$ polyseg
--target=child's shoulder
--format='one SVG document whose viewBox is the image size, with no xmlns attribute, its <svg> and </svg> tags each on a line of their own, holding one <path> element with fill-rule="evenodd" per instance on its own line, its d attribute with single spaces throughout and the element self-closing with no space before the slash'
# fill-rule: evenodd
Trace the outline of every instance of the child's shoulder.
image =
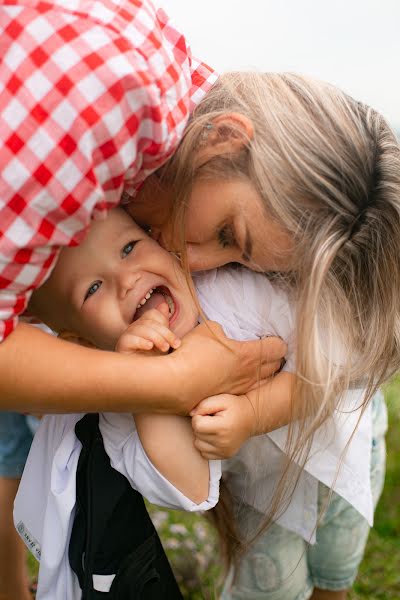
<svg viewBox="0 0 400 600">
<path fill-rule="evenodd" d="M 231 290 L 236 294 L 244 294 L 248 293 L 249 289 L 257 289 L 262 292 L 273 288 L 274 286 L 264 273 L 255 272 L 241 265 L 227 265 L 216 269 L 195 273 L 193 277 L 197 289 L 199 293 L 205 293 L 214 292 L 220 289 L 228 291 Z"/>
<path fill-rule="evenodd" d="M 276 284 L 271 282 L 265 274 L 252 271 L 243 266 L 227 266 L 210 272 L 196 274 L 194 279 L 200 304 L 207 318 L 219 322 L 223 327 L 227 335 L 240 339 L 255 339 L 264 333 L 274 333 L 277 324 L 281 319 L 281 315 L 286 315 L 290 312 L 287 294 Z M 270 323 L 274 322 L 274 326 L 271 332 Z"/>
<path fill-rule="evenodd" d="M 210 271 L 196 273 L 194 276 L 194 281 L 199 298 L 219 299 L 227 301 L 233 306 L 237 304 L 243 308 L 243 302 L 248 306 L 265 314 L 265 307 L 270 307 L 279 304 L 286 304 L 289 302 L 287 293 L 279 283 L 280 282 L 271 280 L 265 273 L 255 272 L 241 265 L 229 265 Z"/>
</svg>

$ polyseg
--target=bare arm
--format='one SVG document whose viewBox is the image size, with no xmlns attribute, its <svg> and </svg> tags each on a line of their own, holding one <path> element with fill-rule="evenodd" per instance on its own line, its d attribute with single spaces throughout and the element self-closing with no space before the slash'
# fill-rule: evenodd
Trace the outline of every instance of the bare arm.
<svg viewBox="0 0 400 600">
<path fill-rule="evenodd" d="M 186 414 L 203 398 L 228 391 L 243 393 L 255 385 L 259 377 L 261 360 L 261 376 L 265 377 L 276 370 L 280 357 L 285 354 L 286 345 L 277 338 L 269 338 L 268 344 L 263 346 L 261 355 L 259 342 L 233 342 L 223 337 L 220 328 L 211 323 L 201 325 L 185 337 L 180 348 L 169 356 L 151 357 L 138 354 L 131 356 L 81 347 L 48 335 L 29 325 L 21 323 L 16 329 L 0 346 L 0 408 L 31 412 L 95 412 L 99 411 L 130 412 L 145 411 Z"/>
<path fill-rule="evenodd" d="M 162 474 L 169 481 L 187 497 L 198 505 L 207 499 L 209 492 L 209 468 L 208 461 L 204 459 L 194 445 L 194 437 L 190 418 L 171 415 L 142 414 L 135 416 L 136 427 L 143 447 L 148 457 L 153 464 Z"/>
<path fill-rule="evenodd" d="M 259 388 L 247 393 L 246 395 L 254 409 L 255 414 L 253 435 L 258 435 L 269 432 L 288 424 L 290 419 L 290 409 L 296 377 L 293 373 L 285 372 L 281 372 L 273 377 L 272 377 Z"/>
</svg>

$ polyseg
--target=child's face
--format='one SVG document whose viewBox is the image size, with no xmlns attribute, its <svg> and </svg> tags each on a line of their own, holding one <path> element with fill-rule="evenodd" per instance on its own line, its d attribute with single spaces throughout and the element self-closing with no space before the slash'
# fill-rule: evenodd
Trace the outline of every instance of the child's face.
<svg viewBox="0 0 400 600">
<path fill-rule="evenodd" d="M 146 235 L 122 209 L 112 209 L 106 220 L 93 222 L 87 237 L 79 247 L 63 249 L 50 279 L 43 287 L 47 306 L 52 299 L 52 309 L 63 313 L 68 309 L 67 328 L 100 348 L 113 350 L 118 339 L 130 324 L 146 311 L 166 301 L 170 309 L 170 328 L 181 338 L 197 324 L 198 313 L 184 275 L 173 256 Z"/>
</svg>

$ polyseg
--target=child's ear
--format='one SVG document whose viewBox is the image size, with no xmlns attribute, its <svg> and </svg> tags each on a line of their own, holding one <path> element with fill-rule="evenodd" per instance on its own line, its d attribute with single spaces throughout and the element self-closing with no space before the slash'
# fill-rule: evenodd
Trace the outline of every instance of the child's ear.
<svg viewBox="0 0 400 600">
<path fill-rule="evenodd" d="M 86 339 L 81 337 L 74 333 L 69 331 L 61 331 L 58 335 L 59 338 L 85 347 L 96 348 L 96 347 L 93 343 Z"/>
<path fill-rule="evenodd" d="M 229 113 L 225 113 L 216 117 L 205 125 L 202 140 L 201 146 L 197 153 L 196 161 L 199 166 L 215 156 L 226 154 L 233 154 L 239 152 L 249 145 L 254 136 L 254 127 L 251 119 L 239 113 L 233 112 Z"/>
</svg>

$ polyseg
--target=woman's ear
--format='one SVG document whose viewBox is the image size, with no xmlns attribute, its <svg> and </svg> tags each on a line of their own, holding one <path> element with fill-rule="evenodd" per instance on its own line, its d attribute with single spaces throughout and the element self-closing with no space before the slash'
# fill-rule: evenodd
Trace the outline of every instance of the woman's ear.
<svg viewBox="0 0 400 600">
<path fill-rule="evenodd" d="M 59 338 L 85 347 L 96 348 L 96 346 L 91 342 L 79 336 L 72 332 L 68 331 L 61 331 L 58 335 Z"/>
<path fill-rule="evenodd" d="M 211 121 L 205 125 L 201 145 L 197 153 L 196 159 L 198 165 L 205 163 L 209 159 L 222 154 L 230 154 L 239 152 L 250 143 L 254 136 L 254 129 L 252 121 L 247 117 L 239 113 L 232 112 L 230 113 L 225 113 L 216 117 Z"/>
</svg>

